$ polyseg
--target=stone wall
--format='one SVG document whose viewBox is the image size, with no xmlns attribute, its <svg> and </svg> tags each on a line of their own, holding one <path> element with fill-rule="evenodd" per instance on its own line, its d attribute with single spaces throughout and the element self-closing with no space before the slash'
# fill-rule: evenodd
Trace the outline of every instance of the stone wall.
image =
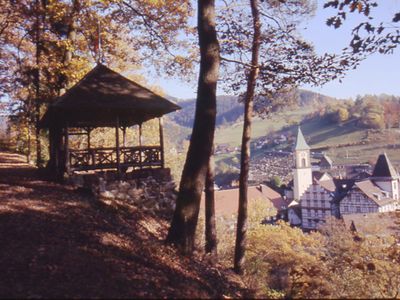
<svg viewBox="0 0 400 300">
<path fill-rule="evenodd" d="M 121 180 L 120 181 L 108 180 L 99 177 L 98 184 L 92 186 L 92 190 L 98 200 L 108 205 L 111 205 L 115 202 L 124 202 L 135 206 L 140 210 L 156 214 L 171 215 L 175 208 L 176 199 L 177 195 L 175 181 L 155 179 L 152 175 L 145 178 Z"/>
</svg>

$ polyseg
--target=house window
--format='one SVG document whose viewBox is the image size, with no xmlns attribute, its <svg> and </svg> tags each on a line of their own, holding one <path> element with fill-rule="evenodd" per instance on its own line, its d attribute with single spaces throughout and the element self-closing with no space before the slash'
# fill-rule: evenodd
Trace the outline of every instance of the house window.
<svg viewBox="0 0 400 300">
<path fill-rule="evenodd" d="M 315 200 L 313 201 L 314 207 L 318 207 L 318 200 Z"/>
<path fill-rule="evenodd" d="M 356 202 L 360 202 L 361 198 L 360 194 L 356 194 L 355 197 Z"/>
<path fill-rule="evenodd" d="M 325 193 L 323 192 L 321 192 L 321 200 L 324 200 L 325 198 Z"/>
<path fill-rule="evenodd" d="M 317 197 L 317 192 L 314 192 L 313 195 L 313 199 L 317 199 L 318 195 Z"/>
<path fill-rule="evenodd" d="M 311 200 L 307 199 L 306 202 L 307 206 L 310 207 L 311 205 Z"/>
<path fill-rule="evenodd" d="M 348 212 L 349 211 L 349 207 L 347 206 L 348 205 L 344 206 L 344 212 Z"/>
<path fill-rule="evenodd" d="M 361 212 L 361 207 L 360 206 L 356 206 L 356 212 L 359 213 Z"/>
</svg>

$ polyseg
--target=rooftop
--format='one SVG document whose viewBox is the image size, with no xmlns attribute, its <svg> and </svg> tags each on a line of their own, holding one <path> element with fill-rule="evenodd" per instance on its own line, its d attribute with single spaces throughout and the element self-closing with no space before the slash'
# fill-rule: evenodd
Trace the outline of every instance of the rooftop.
<svg viewBox="0 0 400 300">
<path fill-rule="evenodd" d="M 380 155 L 379 156 L 373 171 L 372 177 L 385 177 L 395 178 L 399 177 L 395 169 L 391 163 L 386 153 L 384 153 Z"/>
<path fill-rule="evenodd" d="M 232 188 L 234 189 L 221 190 L 215 191 L 215 212 L 217 216 L 230 216 L 237 213 L 238 209 L 239 188 Z M 248 187 L 248 197 L 249 203 L 253 202 L 257 200 L 262 200 L 267 201 L 268 207 L 274 207 L 278 211 L 282 209 L 287 205 L 279 193 L 267 186 L 262 184 L 258 186 L 252 186 Z M 205 196 L 203 192 L 201 203 L 201 207 L 205 208 L 204 207 L 204 198 Z"/>
<path fill-rule="evenodd" d="M 40 122 L 41 127 L 59 126 L 80 127 L 115 127 L 117 117 L 121 126 L 131 126 L 136 124 L 140 124 L 146 121 L 180 109 L 179 106 L 101 64 L 99 64 L 89 72 L 76 84 L 68 90 L 51 104 Z"/>
<path fill-rule="evenodd" d="M 299 125 L 298 130 L 297 137 L 296 141 L 295 150 L 309 150 L 310 148 L 308 144 L 306 142 L 300 127 Z"/>
<path fill-rule="evenodd" d="M 381 189 L 370 180 L 365 180 L 354 183 L 356 184 L 354 185 L 359 188 L 363 193 L 375 202 L 380 206 L 388 204 L 389 204 L 396 201 L 395 200 L 385 195 Z"/>
</svg>

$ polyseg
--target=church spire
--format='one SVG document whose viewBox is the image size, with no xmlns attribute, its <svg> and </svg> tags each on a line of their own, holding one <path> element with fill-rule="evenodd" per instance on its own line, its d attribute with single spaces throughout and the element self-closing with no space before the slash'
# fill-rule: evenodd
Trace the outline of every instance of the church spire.
<svg viewBox="0 0 400 300">
<path fill-rule="evenodd" d="M 297 138 L 295 148 L 295 150 L 309 150 L 310 148 L 308 144 L 306 142 L 300 127 L 299 125 L 298 129 Z"/>
</svg>

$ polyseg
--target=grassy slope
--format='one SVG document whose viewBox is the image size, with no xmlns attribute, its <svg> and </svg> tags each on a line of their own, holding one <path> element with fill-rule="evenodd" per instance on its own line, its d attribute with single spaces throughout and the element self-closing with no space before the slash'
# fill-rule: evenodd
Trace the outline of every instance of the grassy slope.
<svg viewBox="0 0 400 300">
<path fill-rule="evenodd" d="M 358 127 L 356 121 L 349 121 L 341 125 L 333 124 L 325 120 L 312 119 L 302 122 L 301 127 L 307 141 L 313 149 L 325 151 L 336 163 L 365 163 L 363 162 L 375 163 L 377 156 L 381 153 L 386 152 L 395 165 L 400 165 L 400 152 L 396 145 L 400 145 L 400 129 L 382 130 L 370 130 Z M 301 119 L 312 110 L 306 109 L 301 111 L 282 113 L 272 118 L 266 120 L 256 119 L 253 124 L 253 140 L 266 135 L 272 131 L 286 133 L 290 130 L 294 136 L 298 125 L 294 125 L 287 129 L 282 128 L 288 124 L 298 124 Z M 219 128 L 216 134 L 216 143 L 228 143 L 235 146 L 240 145 L 242 125 L 237 123 L 233 126 L 226 128 Z M 224 154 L 216 157 L 216 161 L 223 161 L 229 164 L 232 155 Z M 253 151 L 252 155 L 254 160 L 264 155 L 264 149 Z"/>
<path fill-rule="evenodd" d="M 283 112 L 275 115 L 268 119 L 254 118 L 252 125 L 252 138 L 255 139 L 264 136 L 273 131 L 278 131 L 280 130 L 289 123 L 297 123 L 303 119 L 305 115 L 306 115 L 313 110 L 309 108 L 305 108 L 307 109 L 302 110 Z M 226 127 L 219 127 L 216 132 L 215 137 L 215 144 L 222 144 L 226 143 L 231 145 L 236 146 L 240 145 L 241 141 L 242 129 L 242 122 Z"/>
</svg>

